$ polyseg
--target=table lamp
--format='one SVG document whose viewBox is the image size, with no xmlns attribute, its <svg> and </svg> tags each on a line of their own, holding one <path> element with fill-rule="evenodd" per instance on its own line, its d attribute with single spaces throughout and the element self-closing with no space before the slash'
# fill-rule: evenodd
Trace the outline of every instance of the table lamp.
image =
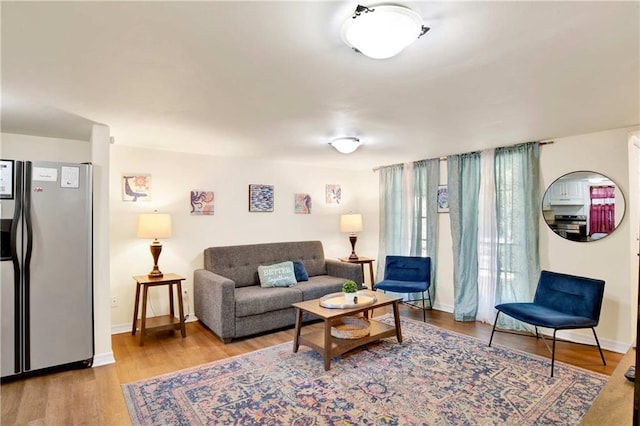
<svg viewBox="0 0 640 426">
<path fill-rule="evenodd" d="M 362 221 L 362 215 L 355 213 L 350 213 L 341 215 L 340 226 L 341 232 L 350 233 L 349 239 L 352 247 L 352 251 L 349 257 L 350 260 L 357 260 L 358 257 L 355 251 L 355 246 L 357 239 L 356 233 L 361 232 L 363 228 Z"/>
<path fill-rule="evenodd" d="M 137 235 L 138 238 L 152 238 L 154 239 L 150 247 L 150 251 L 152 255 L 154 263 L 153 270 L 147 275 L 151 278 L 158 278 L 163 276 L 163 273 L 159 270 L 158 261 L 162 249 L 162 245 L 158 239 L 161 238 L 167 238 L 171 237 L 171 218 L 170 214 L 163 214 L 155 212 L 157 213 L 140 214 L 138 218 Z"/>
</svg>

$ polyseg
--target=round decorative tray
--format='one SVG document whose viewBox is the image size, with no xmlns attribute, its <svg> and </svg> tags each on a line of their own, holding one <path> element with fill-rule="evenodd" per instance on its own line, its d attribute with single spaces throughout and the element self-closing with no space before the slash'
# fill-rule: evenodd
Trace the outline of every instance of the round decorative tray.
<svg viewBox="0 0 640 426">
<path fill-rule="evenodd" d="M 369 334 L 369 321 L 359 317 L 344 317 L 336 320 L 331 329 L 331 335 L 334 337 L 344 339 L 356 339 L 364 337 Z"/>
<path fill-rule="evenodd" d="M 355 303 L 352 304 L 347 302 L 342 292 L 328 294 L 320 298 L 319 305 L 326 308 L 332 308 L 339 309 L 360 307 L 370 305 L 376 302 L 377 300 L 374 292 L 363 290 L 356 292 L 356 298 Z"/>
</svg>

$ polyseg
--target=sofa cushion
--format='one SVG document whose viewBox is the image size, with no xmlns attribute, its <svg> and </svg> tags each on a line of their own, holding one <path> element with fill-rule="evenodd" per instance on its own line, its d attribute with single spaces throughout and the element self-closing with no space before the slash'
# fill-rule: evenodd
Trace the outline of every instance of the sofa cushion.
<svg viewBox="0 0 640 426">
<path fill-rule="evenodd" d="M 296 286 L 291 288 L 291 290 L 301 291 L 303 300 L 309 300 L 319 298 L 328 294 L 342 291 L 342 285 L 347 279 L 324 275 L 320 275 L 318 276 L 310 277 L 309 281 L 298 283 Z"/>
<path fill-rule="evenodd" d="M 270 287 L 289 287 L 296 284 L 297 282 L 294 270 L 293 262 L 288 261 L 270 265 L 262 265 L 258 267 L 258 273 L 261 287 L 269 288 Z"/>
<path fill-rule="evenodd" d="M 297 261 L 293 261 L 294 272 L 295 276 L 297 282 L 308 281 L 309 277 L 303 262 L 300 260 L 295 260 Z"/>
<path fill-rule="evenodd" d="M 248 286 L 235 289 L 235 317 L 244 317 L 254 315 L 259 315 L 268 312 L 284 309 L 291 308 L 291 304 L 302 301 L 302 293 L 295 290 L 296 287 L 291 288 L 285 287 L 279 287 L 265 288 L 258 286 Z"/>
</svg>

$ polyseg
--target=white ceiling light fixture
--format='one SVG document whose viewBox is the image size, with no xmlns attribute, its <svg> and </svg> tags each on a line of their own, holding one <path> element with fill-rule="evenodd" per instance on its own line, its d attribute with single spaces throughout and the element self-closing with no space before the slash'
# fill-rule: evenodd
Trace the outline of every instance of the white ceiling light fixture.
<svg viewBox="0 0 640 426">
<path fill-rule="evenodd" d="M 340 137 L 342 138 L 337 138 L 328 143 L 333 146 L 337 151 L 343 154 L 349 154 L 355 151 L 361 144 L 360 139 L 353 137 Z"/>
<path fill-rule="evenodd" d="M 407 46 L 426 33 L 430 28 L 423 26 L 423 21 L 420 15 L 411 9 L 402 6 L 382 4 L 371 8 L 358 5 L 352 17 L 348 18 L 343 25 L 341 34 L 344 42 L 355 50 L 369 57 L 376 59 L 385 59 L 397 55 Z"/>
</svg>

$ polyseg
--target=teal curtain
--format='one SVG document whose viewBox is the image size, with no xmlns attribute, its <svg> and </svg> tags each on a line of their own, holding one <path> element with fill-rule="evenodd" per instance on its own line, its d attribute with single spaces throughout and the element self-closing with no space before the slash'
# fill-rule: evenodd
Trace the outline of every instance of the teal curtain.
<svg viewBox="0 0 640 426">
<path fill-rule="evenodd" d="M 449 203 L 453 250 L 454 276 L 454 320 L 459 321 L 475 321 L 478 307 L 478 254 L 477 250 L 478 234 L 478 214 L 481 162 L 479 153 L 447 156 Z"/>
<path fill-rule="evenodd" d="M 411 243 L 410 256 L 431 257 L 431 285 L 429 291 L 432 303 L 435 299 L 436 285 L 437 251 L 438 229 L 437 196 L 437 191 L 439 183 L 439 158 L 414 162 L 413 167 L 413 187 L 414 193 L 413 212 L 411 224 Z M 419 294 L 413 297 L 418 298 Z"/>
<path fill-rule="evenodd" d="M 402 251 L 403 237 L 402 233 L 403 227 L 403 165 L 395 165 L 379 169 L 379 245 L 377 265 L 377 280 L 381 280 L 384 275 L 384 267 L 387 254 L 394 255 L 402 255 Z"/>
<path fill-rule="evenodd" d="M 498 241 L 497 254 L 497 271 L 496 304 L 514 302 L 532 302 L 540 271 L 538 246 L 539 238 L 540 192 L 539 184 L 539 144 L 535 142 L 516 146 L 495 149 L 495 181 L 497 237 Z M 500 315 L 498 326 L 502 328 L 521 330 L 528 329 L 525 325 L 505 315 Z"/>
</svg>

